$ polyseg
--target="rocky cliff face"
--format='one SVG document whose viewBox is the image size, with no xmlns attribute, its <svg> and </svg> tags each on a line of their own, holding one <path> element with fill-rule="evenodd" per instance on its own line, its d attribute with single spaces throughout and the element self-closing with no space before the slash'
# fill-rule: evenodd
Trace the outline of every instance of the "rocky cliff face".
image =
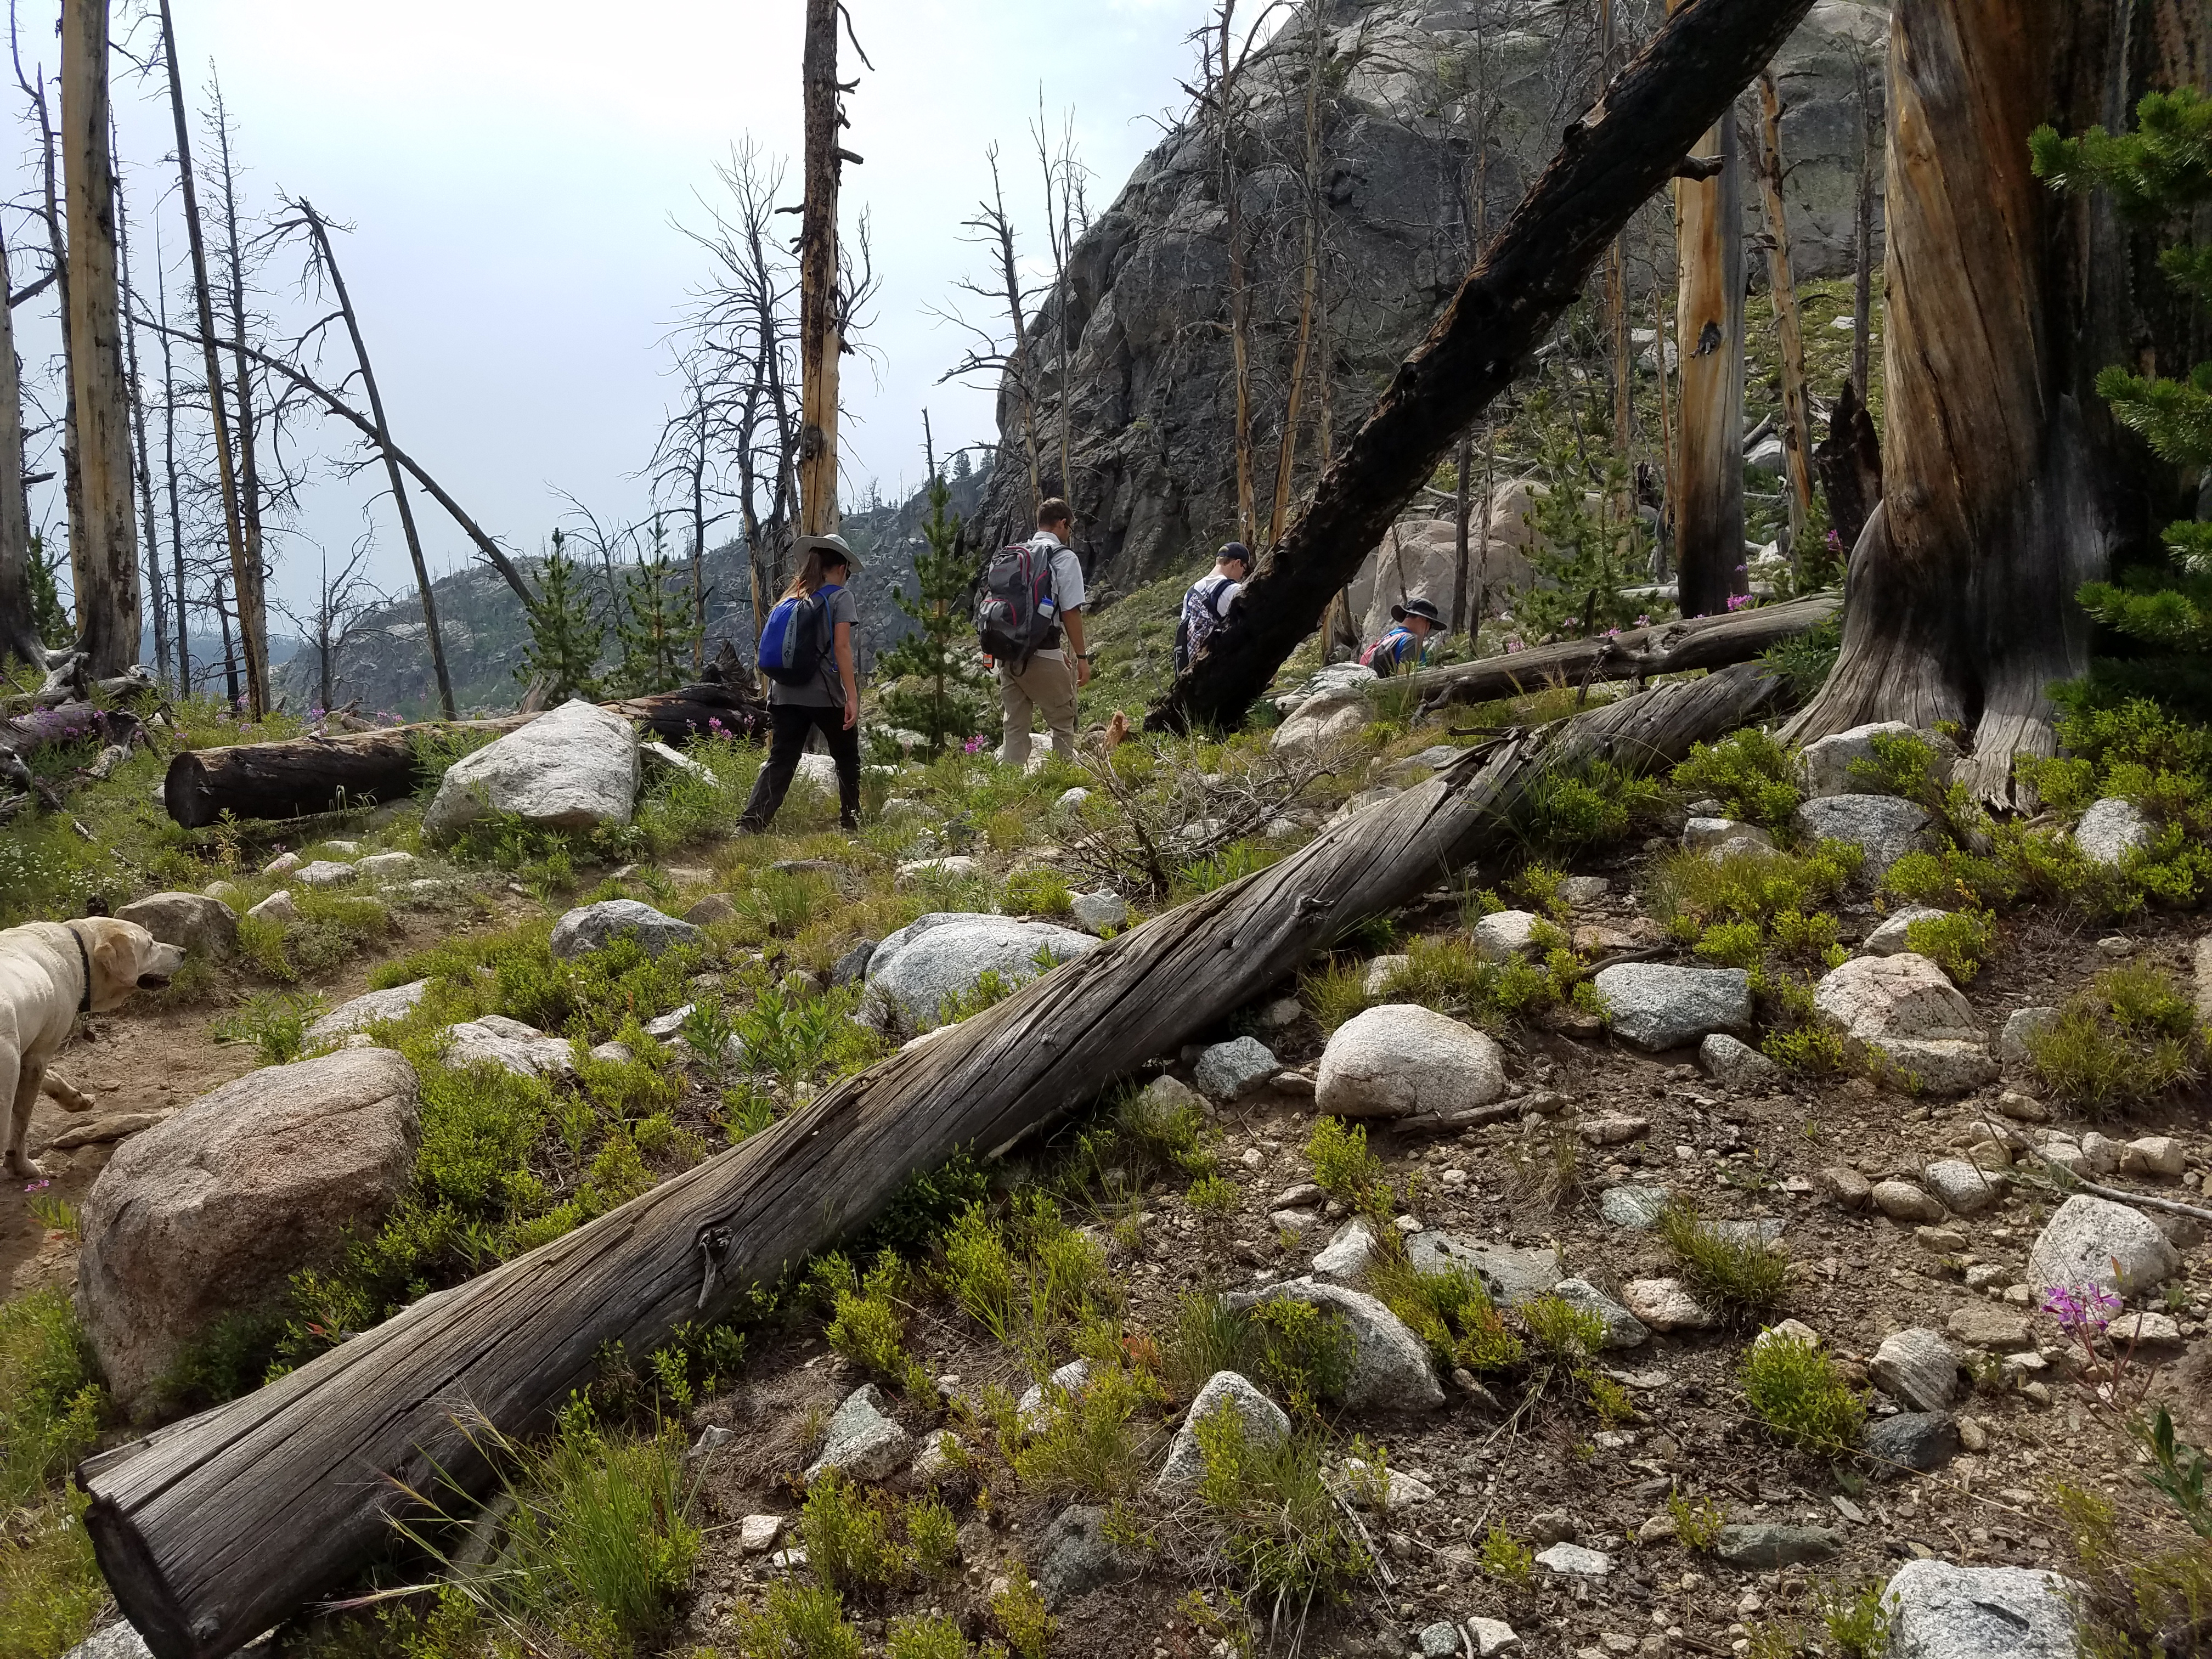
<svg viewBox="0 0 2212 1659">
<path fill-rule="evenodd" d="M 494 712 L 514 708 L 525 689 L 515 673 L 528 645 L 528 629 L 519 600 L 495 573 L 478 567 L 436 581 L 434 586 L 457 704 L 465 712 Z M 434 690 L 419 604 L 410 591 L 374 613 L 342 654 L 335 696 L 340 703 L 357 697 L 363 712 L 389 711 L 416 719 L 435 714 Z M 853 586 L 860 612 L 859 649 L 864 673 L 876 653 L 905 635 L 912 625 L 892 601 L 893 589 L 911 590 L 914 553 L 928 507 L 920 494 L 908 500 L 846 514 L 842 530 L 865 568 Z M 738 542 L 709 550 L 704 574 L 710 591 L 707 632 L 708 655 L 725 637 L 750 661 L 753 638 L 748 573 Z M 274 677 L 276 691 L 295 710 L 318 701 L 319 662 L 313 645 L 301 645 Z M 953 511 L 964 516 L 975 513 L 989 480 L 988 467 L 951 482 Z M 612 606 L 605 574 L 589 572 L 586 584 L 595 610 L 608 623 L 608 651 L 613 652 Z M 535 574 L 537 561 L 524 560 L 526 574 Z"/>
<path fill-rule="evenodd" d="M 1292 479 L 1308 489 L 1328 427 L 1338 441 L 1351 432 L 1455 288 L 1484 231 L 1500 225 L 1593 93 L 1590 8 L 1559 0 L 1310 0 L 1322 9 L 1292 15 L 1253 64 L 1245 135 L 1235 144 L 1237 199 L 1250 246 L 1258 491 L 1263 517 L 1272 490 L 1293 348 L 1303 240 L 1308 70 L 1316 34 L 1323 56 L 1320 225 L 1327 398 L 1310 383 Z M 1064 307 L 1048 300 L 1029 336 L 1046 492 L 1062 478 L 1060 423 L 1066 413 L 1066 488 L 1082 520 L 1076 539 L 1097 583 L 1120 592 L 1196 558 L 1233 534 L 1237 509 L 1226 212 L 1218 146 L 1209 128 L 1187 118 L 1149 154 L 1074 249 Z M 1881 0 L 1822 0 L 1773 66 L 1784 101 L 1785 189 L 1799 279 L 1845 274 L 1851 267 L 1861 124 L 1856 62 L 1869 61 L 1875 98 L 1887 11 Z M 984 520 L 1002 538 L 1025 520 L 1031 503 L 1018 390 L 1009 380 L 1000 396 L 1000 447 Z M 1671 282 L 1671 222 L 1654 203 L 1630 232 L 1631 284 Z M 1624 36 L 1638 40 L 1657 26 L 1657 6 L 1629 0 Z M 1757 190 L 1747 189 L 1747 234 L 1760 232 Z M 1056 351 L 1063 331 L 1073 345 L 1064 377 Z"/>
</svg>

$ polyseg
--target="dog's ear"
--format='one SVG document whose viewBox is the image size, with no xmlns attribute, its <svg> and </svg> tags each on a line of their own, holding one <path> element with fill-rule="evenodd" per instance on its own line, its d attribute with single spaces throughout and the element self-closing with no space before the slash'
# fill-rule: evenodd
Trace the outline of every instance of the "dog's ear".
<svg viewBox="0 0 2212 1659">
<path fill-rule="evenodd" d="M 182 953 L 158 944 L 148 930 L 136 924 L 107 918 L 95 918 L 80 924 L 80 932 L 91 937 L 88 955 L 92 977 L 90 1000 L 95 1012 L 106 1012 L 120 1005 L 137 988 L 157 988 L 166 983 L 174 964 L 164 970 L 157 967 L 157 959 L 179 957 Z"/>
</svg>

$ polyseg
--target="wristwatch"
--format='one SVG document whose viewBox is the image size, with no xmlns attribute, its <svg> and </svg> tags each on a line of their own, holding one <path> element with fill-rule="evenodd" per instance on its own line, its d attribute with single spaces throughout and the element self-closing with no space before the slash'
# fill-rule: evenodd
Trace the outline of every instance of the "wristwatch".
<svg viewBox="0 0 2212 1659">
<path fill-rule="evenodd" d="M 1084 661 L 1091 661 L 1092 658 L 1091 653 L 1078 653 L 1078 660 Z"/>
</svg>

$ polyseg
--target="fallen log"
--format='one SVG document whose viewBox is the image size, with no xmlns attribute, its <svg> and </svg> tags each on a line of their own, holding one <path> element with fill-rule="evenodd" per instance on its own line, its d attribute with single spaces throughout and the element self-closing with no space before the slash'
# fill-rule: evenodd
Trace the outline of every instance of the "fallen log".
<svg viewBox="0 0 2212 1659">
<path fill-rule="evenodd" d="M 1699 669 L 1713 669 L 1753 659 L 1784 641 L 1811 631 L 1840 612 L 1841 594 L 1825 592 L 1784 603 L 1712 616 L 1674 621 L 1607 637 L 1572 641 L 1389 678 L 1356 687 L 1366 697 L 1385 690 L 1412 690 L 1424 710 L 1490 702 L 1558 684 L 1586 685 L 1600 680 L 1639 679 Z"/>
<path fill-rule="evenodd" d="M 173 759 L 164 779 L 164 804 L 173 821 L 188 829 L 205 828 L 226 811 L 240 818 L 284 819 L 402 798 L 413 792 L 420 778 L 417 743 L 441 733 L 503 735 L 538 717 L 534 712 L 467 722 L 425 722 L 332 737 L 312 737 L 181 752 Z M 766 732 L 766 708 L 718 684 L 701 684 L 672 692 L 602 705 L 639 723 L 659 738 L 679 740 L 708 730 L 711 720 L 738 737 L 758 737 Z"/>
<path fill-rule="evenodd" d="M 1225 1018 L 1360 921 L 1392 912 L 1508 836 L 1511 806 L 1544 769 L 1607 757 L 1637 769 L 1671 763 L 1692 745 L 1770 713 L 1783 691 L 1779 678 L 1749 666 L 1663 685 L 1468 757 L 1427 781 L 1340 824 L 1289 858 L 1151 921 L 1035 981 L 1011 999 L 835 1086 L 809 1106 L 571 1234 L 416 1305 L 258 1391 L 86 1462 L 76 1474 L 90 1500 L 85 1520 L 109 1587 L 159 1659 L 218 1659 L 347 1577 L 391 1538 L 391 1522 L 434 1481 L 481 1492 L 493 1478 L 471 1436 L 471 1414 L 508 1436 L 533 1431 L 591 1377 L 606 1343 L 642 1354 L 665 1342 L 681 1322 L 714 1319 L 879 1212 L 908 1177 L 973 1146 L 994 1158 Z"/>
<path fill-rule="evenodd" d="M 1420 344 L 1403 362 L 1367 420 L 1322 478 L 1310 501 L 1248 585 L 1241 599 L 1146 718 L 1152 730 L 1236 723 L 1300 642 L 1466 429 L 1513 380 L 1637 209 L 1674 175 L 1678 163 L 1724 113 L 1810 9 L 1810 0 L 1685 0 L 1586 113 L 1566 130 L 1560 148 Z"/>
</svg>

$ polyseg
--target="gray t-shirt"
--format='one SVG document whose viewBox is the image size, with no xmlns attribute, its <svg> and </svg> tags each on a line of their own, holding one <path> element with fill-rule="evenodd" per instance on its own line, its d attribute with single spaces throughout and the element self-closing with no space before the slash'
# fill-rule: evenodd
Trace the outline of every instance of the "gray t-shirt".
<svg viewBox="0 0 2212 1659">
<path fill-rule="evenodd" d="M 796 705 L 821 708 L 842 708 L 844 702 L 842 678 L 834 648 L 836 624 L 841 623 L 857 626 L 857 605 L 848 587 L 840 586 L 829 599 L 829 637 L 824 642 L 820 673 L 814 681 L 799 686 L 772 680 L 768 681 L 770 704 Z"/>
</svg>

